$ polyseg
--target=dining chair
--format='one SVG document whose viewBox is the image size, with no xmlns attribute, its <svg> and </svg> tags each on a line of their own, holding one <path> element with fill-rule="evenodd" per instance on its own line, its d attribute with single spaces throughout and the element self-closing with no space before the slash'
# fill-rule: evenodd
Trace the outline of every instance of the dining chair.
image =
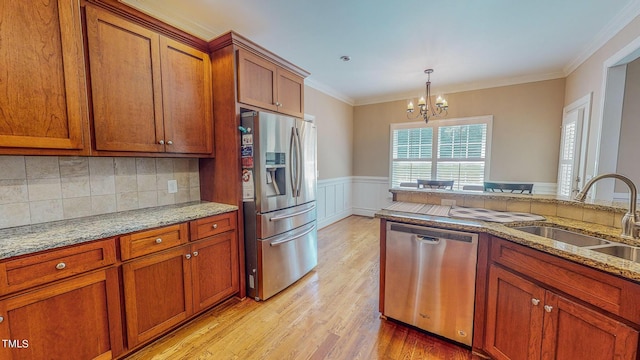
<svg viewBox="0 0 640 360">
<path fill-rule="evenodd" d="M 484 182 L 484 191 L 489 192 L 502 192 L 519 193 L 523 194 L 525 193 L 532 194 L 533 184 L 529 183 L 502 183 L 488 182 Z"/>
</svg>

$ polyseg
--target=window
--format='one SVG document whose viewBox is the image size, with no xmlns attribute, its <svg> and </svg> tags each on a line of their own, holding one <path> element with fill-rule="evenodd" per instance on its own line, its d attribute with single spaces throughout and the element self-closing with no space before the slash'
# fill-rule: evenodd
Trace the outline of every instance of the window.
<svg viewBox="0 0 640 360">
<path fill-rule="evenodd" d="M 416 183 L 418 179 L 433 180 L 454 180 L 454 189 L 461 189 L 465 185 L 483 186 L 484 178 L 488 177 L 489 160 L 487 155 L 490 151 L 492 116 L 432 121 L 427 124 L 421 123 L 391 124 L 391 164 L 390 175 L 391 187 L 397 187 L 404 183 Z"/>
</svg>

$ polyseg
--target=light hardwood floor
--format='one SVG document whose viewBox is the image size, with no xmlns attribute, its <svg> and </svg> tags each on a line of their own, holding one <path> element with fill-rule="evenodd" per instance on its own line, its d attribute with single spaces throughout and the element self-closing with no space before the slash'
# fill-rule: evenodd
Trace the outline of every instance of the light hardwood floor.
<svg viewBox="0 0 640 360">
<path fill-rule="evenodd" d="M 319 264 L 315 269 L 289 288 L 264 302 L 232 299 L 132 355 L 129 359 L 343 359 L 475 359 L 469 350 L 390 321 L 381 319 L 378 309 L 379 243 L 379 220 L 355 215 L 320 230 L 318 236 Z"/>
</svg>

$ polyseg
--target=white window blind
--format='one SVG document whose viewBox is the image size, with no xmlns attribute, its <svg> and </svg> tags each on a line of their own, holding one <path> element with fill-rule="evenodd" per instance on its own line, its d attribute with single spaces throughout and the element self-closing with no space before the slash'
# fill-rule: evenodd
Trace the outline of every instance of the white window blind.
<svg viewBox="0 0 640 360">
<path fill-rule="evenodd" d="M 484 181 L 487 176 L 488 164 L 487 152 L 490 147 L 490 131 L 492 120 L 491 116 L 485 117 L 432 121 L 428 124 L 419 123 L 391 124 L 391 160 L 390 179 L 392 187 L 397 187 L 405 183 L 416 183 L 418 179 L 432 180 L 454 180 L 454 189 L 461 189 L 465 185 L 475 185 L 482 186 Z"/>
</svg>

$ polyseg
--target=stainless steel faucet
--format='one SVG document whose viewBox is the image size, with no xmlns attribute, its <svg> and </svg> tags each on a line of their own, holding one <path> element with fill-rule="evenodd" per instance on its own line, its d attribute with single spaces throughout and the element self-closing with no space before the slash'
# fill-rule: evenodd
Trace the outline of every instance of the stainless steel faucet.
<svg viewBox="0 0 640 360">
<path fill-rule="evenodd" d="M 612 178 L 620 180 L 626 184 L 629 188 L 630 192 L 629 209 L 622 219 L 622 233 L 620 237 L 630 239 L 638 239 L 640 232 L 640 218 L 636 212 L 637 194 L 637 189 L 634 183 L 628 178 L 622 175 L 613 173 L 609 173 L 603 174 L 594 177 L 588 181 L 580 192 L 573 198 L 577 201 L 584 202 L 588 191 L 592 187 L 595 182 L 605 178 Z"/>
</svg>

